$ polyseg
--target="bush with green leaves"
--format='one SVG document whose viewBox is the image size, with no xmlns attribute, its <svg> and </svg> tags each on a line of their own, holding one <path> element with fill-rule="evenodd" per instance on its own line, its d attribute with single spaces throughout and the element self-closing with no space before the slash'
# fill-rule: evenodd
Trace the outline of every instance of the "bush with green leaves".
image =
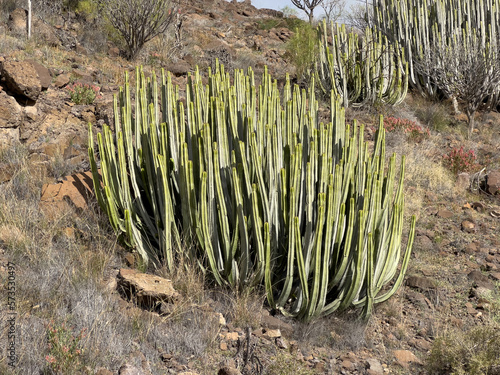
<svg viewBox="0 0 500 375">
<path fill-rule="evenodd" d="M 178 87 L 172 86 L 171 75 L 162 73 L 159 86 L 155 75 L 148 79 L 137 69 L 134 107 L 132 103 L 128 81 L 115 98 L 114 134 L 107 125 L 97 136 L 101 173 L 99 177 L 91 127 L 89 131 L 89 153 L 97 199 L 125 243 L 136 250 L 144 260 L 173 270 L 182 250 L 219 284 L 239 289 L 261 285 L 266 289 L 268 305 L 286 314 L 306 320 L 355 306 L 360 307 L 365 318 L 369 317 L 374 304 L 388 299 L 401 285 L 408 263 L 413 240 L 415 219 L 413 218 L 406 249 L 402 251 L 404 196 L 403 191 L 404 159 L 397 177 L 395 154 L 386 161 L 384 124 L 381 117 L 373 153 L 363 139 L 364 129 L 356 123 L 346 126 L 343 108 L 332 98 L 330 123 L 325 124 L 318 121 L 318 106 L 313 89 L 305 90 L 287 81 L 281 93 L 265 69 L 261 85 L 256 88 L 253 72 L 236 70 L 232 78 L 218 64 L 214 72 L 209 71 L 207 86 L 198 71 L 188 77 L 185 100 L 180 99 Z M 197 246 L 181 247 L 181 239 L 194 241 Z"/>
<path fill-rule="evenodd" d="M 311 78 L 314 74 L 315 65 L 319 58 L 319 41 L 317 31 L 314 27 L 304 22 L 304 24 L 299 28 L 295 29 L 295 33 L 292 38 L 288 41 L 286 48 L 286 56 L 295 67 L 297 80 L 299 82 L 310 82 Z"/>
</svg>

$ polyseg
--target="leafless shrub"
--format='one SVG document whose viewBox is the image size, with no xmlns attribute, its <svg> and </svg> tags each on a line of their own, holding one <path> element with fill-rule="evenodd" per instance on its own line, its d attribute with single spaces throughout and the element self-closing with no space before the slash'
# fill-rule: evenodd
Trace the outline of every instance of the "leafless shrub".
<svg viewBox="0 0 500 375">
<path fill-rule="evenodd" d="M 96 0 L 99 8 L 99 12 L 106 18 L 121 35 L 125 41 L 127 46 L 127 57 L 131 60 L 135 58 L 144 45 L 156 36 L 165 32 L 170 25 L 176 18 L 177 11 L 173 6 L 172 0 Z"/>
</svg>

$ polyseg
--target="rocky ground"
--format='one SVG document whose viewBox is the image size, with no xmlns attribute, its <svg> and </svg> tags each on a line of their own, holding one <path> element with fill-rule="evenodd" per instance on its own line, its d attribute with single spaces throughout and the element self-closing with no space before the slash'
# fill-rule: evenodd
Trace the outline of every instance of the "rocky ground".
<svg viewBox="0 0 500 375">
<path fill-rule="evenodd" d="M 286 57 L 286 43 L 294 34 L 278 11 L 256 9 L 249 3 L 191 0 L 182 9 L 183 20 L 178 39 L 163 36 L 150 43 L 134 63 L 122 59 L 117 44 L 89 34 L 92 24 L 74 15 L 70 21 L 55 16 L 50 22 L 35 19 L 33 39 L 24 38 L 25 11 L 15 10 L 0 28 L 0 275 L 5 285 L 14 274 L 16 284 L 16 369 L 11 368 L 6 350 L 0 351 L 0 372 L 18 374 L 60 373 L 119 374 L 389 374 L 452 373 L 451 363 L 499 355 L 486 344 L 500 344 L 500 114 L 483 112 L 476 118 L 478 131 L 468 140 L 463 116 L 454 116 L 447 103 L 433 104 L 411 93 L 401 107 L 348 110 L 348 117 L 373 126 L 380 114 L 408 119 L 430 129 L 430 136 L 416 143 L 401 133 L 387 134 L 388 153 L 407 154 L 406 201 L 408 218 L 414 213 L 418 219 L 416 238 L 405 284 L 390 301 L 377 306 L 369 324 L 359 323 L 354 312 L 336 315 L 305 324 L 274 315 L 266 308 L 264 294 L 257 290 L 238 294 L 212 288 L 208 281 L 186 264 L 174 275 L 162 270 L 145 270 L 132 253 L 120 246 L 92 198 L 87 155 L 87 123 L 92 123 L 96 132 L 106 123 L 112 123 L 113 96 L 124 82 L 124 71 L 133 73 L 136 65 L 142 64 L 147 74 L 163 67 L 174 73 L 174 81 L 182 88 L 197 64 L 203 70 L 220 60 L 228 69 L 253 67 L 257 77 L 267 64 L 272 75 L 282 83 L 287 72 L 293 76 L 295 69 Z M 442 165 L 443 154 L 461 146 L 476 151 L 480 172 L 456 176 Z M 101 94 L 91 105 L 77 105 L 71 101 L 68 88 L 77 82 L 99 86 Z M 66 343 L 77 343 L 82 352 L 58 353 L 49 333 L 54 327 Z M 487 370 L 464 366 L 466 373 L 500 373 L 498 364 Z M 6 294 L 1 303 L 2 323 L 10 318 Z M 8 325 L 0 334 L 3 349 L 9 341 Z M 455 353 L 446 357 L 438 347 L 443 343 Z"/>
</svg>

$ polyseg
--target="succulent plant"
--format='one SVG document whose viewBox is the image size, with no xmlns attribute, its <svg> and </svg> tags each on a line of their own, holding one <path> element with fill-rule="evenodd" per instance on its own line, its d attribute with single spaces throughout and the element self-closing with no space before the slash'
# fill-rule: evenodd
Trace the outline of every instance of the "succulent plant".
<svg viewBox="0 0 500 375">
<path fill-rule="evenodd" d="M 305 320 L 354 306 L 362 307 L 362 315 L 368 318 L 374 304 L 390 297 L 401 284 L 407 267 L 413 241 L 415 222 L 413 217 L 406 250 L 402 253 L 404 159 L 396 178 L 396 156 L 392 155 L 386 167 L 383 123 L 381 118 L 373 154 L 363 138 L 363 126 L 345 124 L 344 110 L 332 94 L 330 123 L 319 123 L 318 106 L 312 86 L 308 91 L 291 86 L 288 78 L 281 93 L 276 82 L 265 70 L 260 86 L 256 87 L 253 71 L 235 70 L 233 78 L 226 74 L 222 65 L 217 65 L 215 71 L 208 73 L 208 84 L 204 85 L 198 69 L 188 79 L 185 99 L 180 100 L 178 87 L 174 87 L 169 73 L 162 72 L 159 87 L 155 74 L 148 79 L 139 68 L 136 73 L 135 109 L 132 105 L 128 79 L 115 100 L 114 134 L 107 125 L 97 137 L 102 177 L 99 177 L 92 127 L 89 128 L 89 151 L 97 199 L 107 213 L 115 230 L 147 261 L 173 268 L 180 253 L 184 251 L 219 283 L 236 288 L 264 285 L 270 307 Z M 185 250 L 180 240 L 190 239 L 198 245 Z"/>
</svg>

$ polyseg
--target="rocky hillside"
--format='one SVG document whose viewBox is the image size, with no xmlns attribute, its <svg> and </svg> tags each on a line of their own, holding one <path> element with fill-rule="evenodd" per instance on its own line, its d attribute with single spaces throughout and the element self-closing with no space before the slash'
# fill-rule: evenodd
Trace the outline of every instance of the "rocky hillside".
<svg viewBox="0 0 500 375">
<path fill-rule="evenodd" d="M 165 67 L 182 90 L 197 65 L 203 73 L 219 59 L 227 70 L 253 67 L 257 78 L 266 67 L 279 84 L 296 71 L 285 51 L 298 20 L 284 18 L 280 12 L 254 8 L 249 1 L 190 0 L 181 7 L 177 31 L 151 41 L 133 63 L 121 58 L 120 43 L 112 33 L 103 36 L 100 21 L 82 13 L 33 19 L 34 36 L 25 40 L 26 12 L 20 8 L 9 13 L 0 25 L 0 278 L 15 291 L 2 298 L 1 321 L 14 322 L 0 332 L 0 359 L 0 373 L 11 374 L 249 374 L 407 374 L 441 373 L 500 374 L 500 123 L 499 113 L 479 113 L 476 132 L 469 141 L 464 116 L 453 114 L 448 103 L 431 103 L 411 93 L 401 106 L 348 110 L 347 117 L 367 124 L 366 138 L 370 139 L 381 112 L 385 117 L 402 119 L 430 132 L 415 137 L 396 129 L 387 133 L 387 152 L 407 156 L 406 196 L 407 218 L 414 213 L 418 219 L 416 240 L 405 284 L 391 300 L 377 306 L 368 325 L 357 320 L 355 313 L 336 315 L 304 325 L 268 310 L 262 290 L 235 292 L 216 289 L 186 261 L 175 274 L 145 268 L 133 254 L 121 247 L 92 196 L 87 153 L 88 122 L 97 130 L 113 122 L 113 98 L 129 71 L 132 82 L 136 65 L 143 65 L 146 75 Z M 475 152 L 465 173 L 447 163 L 443 156 L 461 148 Z M 79 85 L 87 85 L 96 97 L 88 104 L 73 95 Z M 326 114 L 330 103 L 322 103 Z"/>
</svg>

